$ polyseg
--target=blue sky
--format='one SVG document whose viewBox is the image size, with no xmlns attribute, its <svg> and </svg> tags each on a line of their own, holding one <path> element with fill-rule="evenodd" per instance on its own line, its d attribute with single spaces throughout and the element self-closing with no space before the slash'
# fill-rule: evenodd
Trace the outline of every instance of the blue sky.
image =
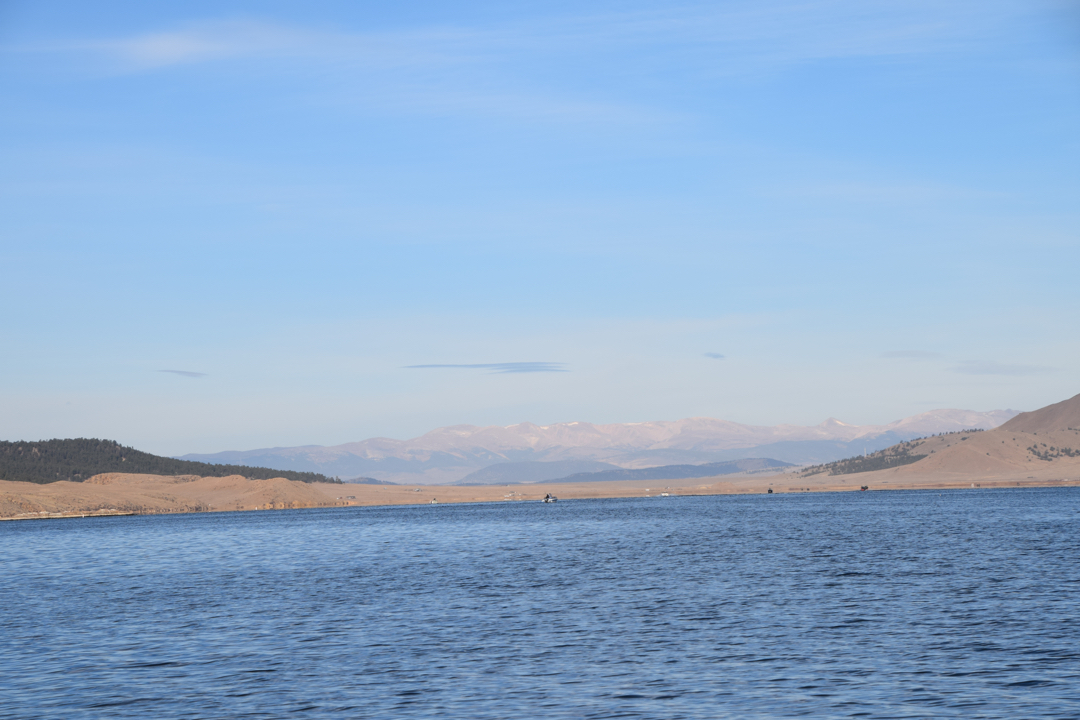
<svg viewBox="0 0 1080 720">
<path fill-rule="evenodd" d="M 750 423 L 885 422 L 938 407 L 1032 409 L 1080 393 L 1080 5 L 1062 2 L 796 2 L 82 3 L 41 1 L 0 3 L 0 439 L 100 436 L 166 454 L 413 436 L 440 425 L 570 421 L 623 422 L 709 416 Z"/>
</svg>

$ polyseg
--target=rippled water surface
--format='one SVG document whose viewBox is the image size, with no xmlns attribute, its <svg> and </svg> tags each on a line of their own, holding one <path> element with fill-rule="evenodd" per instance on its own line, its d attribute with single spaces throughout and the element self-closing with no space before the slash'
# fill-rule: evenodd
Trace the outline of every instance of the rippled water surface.
<svg viewBox="0 0 1080 720">
<path fill-rule="evenodd" d="M 1059 718 L 1080 716 L 1080 490 L 1075 488 L 631 499 L 205 514 L 0 523 L 0 718 L 283 718 L 287 717 L 664 718 L 868 717 Z"/>
</svg>

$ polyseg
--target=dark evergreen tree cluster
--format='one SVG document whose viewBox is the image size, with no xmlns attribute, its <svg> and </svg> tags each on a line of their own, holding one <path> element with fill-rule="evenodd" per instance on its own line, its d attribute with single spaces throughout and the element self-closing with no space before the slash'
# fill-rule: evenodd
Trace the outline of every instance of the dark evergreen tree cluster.
<svg viewBox="0 0 1080 720">
<path fill-rule="evenodd" d="M 827 473 L 831 475 L 843 475 L 860 473 L 892 468 L 913 463 L 927 456 L 926 454 L 917 454 L 912 451 L 923 443 L 921 439 L 902 443 L 871 454 L 849 458 L 825 464 L 808 467 L 800 475 L 805 476 Z"/>
<path fill-rule="evenodd" d="M 1037 443 L 1027 448 L 1028 452 L 1038 459 L 1048 461 L 1061 457 L 1076 457 L 1080 456 L 1080 451 L 1072 448 L 1062 447 L 1048 446 L 1044 443 Z"/>
<path fill-rule="evenodd" d="M 340 483 L 340 481 L 318 473 L 281 470 L 267 468 L 197 462 L 157 456 L 120 445 L 115 440 L 81 439 L 58 439 L 35 442 L 0 442 L 0 480 L 47 483 L 63 480 L 81 482 L 97 474 L 113 472 L 164 475 L 196 475 L 206 477 L 219 477 L 239 475 L 252 479 L 264 479 L 279 477 L 305 482 L 321 482 Z"/>
<path fill-rule="evenodd" d="M 980 428 L 973 428 L 964 430 L 939 433 L 928 437 L 944 437 L 954 435 L 963 435 L 960 440 L 966 440 L 967 437 L 975 433 L 983 432 L 984 430 Z"/>
</svg>

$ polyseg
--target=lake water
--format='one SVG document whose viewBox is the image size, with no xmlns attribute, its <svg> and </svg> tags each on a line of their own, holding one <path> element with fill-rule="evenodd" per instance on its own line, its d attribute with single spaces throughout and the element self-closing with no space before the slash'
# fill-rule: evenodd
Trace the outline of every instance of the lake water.
<svg viewBox="0 0 1080 720">
<path fill-rule="evenodd" d="M 131 718 L 695 718 L 852 717 L 1063 718 L 1080 716 L 1080 488 L 690 497 L 227 513 L 0 523 L 0 718 Z"/>
</svg>

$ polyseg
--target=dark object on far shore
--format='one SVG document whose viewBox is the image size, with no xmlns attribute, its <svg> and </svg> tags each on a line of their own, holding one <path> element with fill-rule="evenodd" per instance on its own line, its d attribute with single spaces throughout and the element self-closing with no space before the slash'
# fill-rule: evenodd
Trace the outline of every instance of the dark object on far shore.
<svg viewBox="0 0 1080 720">
<path fill-rule="evenodd" d="M 31 442 L 12 442 L 0 441 L 0 480 L 22 481 L 42 484 L 60 481 L 82 482 L 97 474 L 108 473 L 129 473 L 163 475 L 194 475 L 206 477 L 221 477 L 239 475 L 252 479 L 266 479 L 278 477 L 304 482 L 340 483 L 341 481 L 318 473 L 279 470 L 261 467 L 212 464 L 158 456 L 139 451 L 110 440 L 76 438 Z"/>
</svg>

